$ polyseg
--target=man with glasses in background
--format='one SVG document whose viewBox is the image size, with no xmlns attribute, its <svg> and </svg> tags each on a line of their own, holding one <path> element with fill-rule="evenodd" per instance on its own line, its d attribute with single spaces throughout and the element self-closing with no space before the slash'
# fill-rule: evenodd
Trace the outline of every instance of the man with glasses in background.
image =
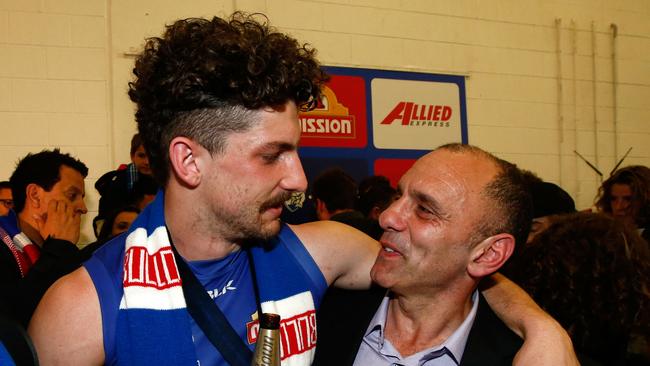
<svg viewBox="0 0 650 366">
<path fill-rule="evenodd" d="M 10 184 L 8 181 L 2 181 L 0 184 L 0 216 L 6 216 L 13 207 L 13 202 Z"/>
</svg>

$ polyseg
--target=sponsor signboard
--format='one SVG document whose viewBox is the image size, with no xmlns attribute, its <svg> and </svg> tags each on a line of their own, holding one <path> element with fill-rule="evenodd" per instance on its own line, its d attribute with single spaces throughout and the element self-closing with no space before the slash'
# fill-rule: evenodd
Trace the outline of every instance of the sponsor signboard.
<svg viewBox="0 0 650 366">
<path fill-rule="evenodd" d="M 371 175 L 386 175 L 394 185 L 416 159 L 440 145 L 451 142 L 468 143 L 465 88 L 464 76 L 352 68 L 324 67 L 332 77 L 323 90 L 323 96 L 315 110 L 300 113 L 301 133 L 300 153 L 309 182 L 327 167 L 337 166 L 342 168 L 358 181 Z"/>
<path fill-rule="evenodd" d="M 442 144 L 454 141 L 461 142 L 460 103 L 457 84 L 431 81 L 389 79 L 385 78 L 374 78 L 371 82 L 372 94 L 373 143 L 376 148 L 393 149 L 416 149 L 429 151 Z"/>
<path fill-rule="evenodd" d="M 306 146 L 340 148 L 364 148 L 367 144 L 367 129 L 365 84 L 363 78 L 355 76 L 344 76 L 332 75 L 331 79 L 323 89 L 321 99 L 314 110 L 300 113 L 301 133 L 301 146 Z"/>
</svg>

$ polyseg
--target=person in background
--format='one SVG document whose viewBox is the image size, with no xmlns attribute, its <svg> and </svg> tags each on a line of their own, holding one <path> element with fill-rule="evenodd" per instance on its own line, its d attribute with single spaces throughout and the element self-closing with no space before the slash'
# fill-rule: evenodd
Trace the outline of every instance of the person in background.
<svg viewBox="0 0 650 366">
<path fill-rule="evenodd" d="M 99 236 L 98 241 L 106 241 L 128 230 L 132 223 L 137 217 L 141 211 L 140 209 L 134 206 L 126 206 L 117 210 L 110 215 L 103 226 Z"/>
<path fill-rule="evenodd" d="M 11 190 L 10 182 L 6 181 L 2 181 L 0 184 L 0 216 L 6 216 L 13 207 L 13 200 Z"/>
<path fill-rule="evenodd" d="M 89 259 L 95 251 L 114 237 L 128 230 L 141 211 L 138 207 L 132 206 L 126 206 L 117 209 L 113 212 L 109 214 L 103 225 L 96 241 L 85 246 L 81 249 L 80 254 L 83 261 L 85 261 Z"/>
<path fill-rule="evenodd" d="M 364 179 L 359 184 L 357 202 L 357 209 L 365 216 L 374 220 L 378 220 L 379 216 L 397 197 L 397 192 L 390 184 L 389 180 L 384 176 L 376 175 Z"/>
<path fill-rule="evenodd" d="M 263 16 L 237 13 L 226 19 L 185 18 L 167 26 L 163 36 L 148 39 L 135 62 L 135 78 L 129 87 L 129 95 L 136 104 L 136 118 L 155 178 L 163 187 L 154 201 L 147 206 L 125 234 L 119 235 L 96 251 L 83 267 L 57 282 L 43 298 L 28 328 L 42 364 L 89 365 L 111 364 L 192 365 L 226 365 L 228 357 L 249 354 L 255 344 L 257 311 L 278 313 L 284 320 L 283 344 L 300 345 L 285 349 L 283 364 L 311 365 L 318 330 L 313 327 L 314 314 L 328 285 L 364 289 L 370 287 L 370 268 L 379 250 L 377 242 L 356 229 L 330 220 L 290 226 L 279 221 L 283 205 L 293 192 L 305 191 L 307 183 L 297 150 L 301 132 L 297 111 L 314 109 L 327 76 L 316 60 L 313 49 L 270 27 Z M 487 290 L 487 300 L 527 336 L 530 346 L 519 358 L 522 363 L 541 365 L 573 364 L 567 336 L 523 294 L 512 289 L 506 280 Z M 211 296 L 200 307 L 214 314 L 219 308 L 228 324 L 214 328 L 191 315 L 186 305 L 188 278 L 195 278 L 198 292 Z M 235 344 L 242 347 L 240 352 L 222 351 L 208 339 L 212 329 L 233 327 Z"/>
<path fill-rule="evenodd" d="M 530 184 L 530 190 L 533 206 L 533 218 L 530 232 L 528 236 L 527 243 L 532 241 L 534 237 L 550 226 L 551 222 L 553 216 L 576 212 L 575 202 L 567 192 L 554 183 L 540 181 Z"/>
<path fill-rule="evenodd" d="M 610 216 L 597 213 L 575 213 L 556 217 L 548 228 L 535 237 L 533 241 L 525 247 L 518 261 L 513 263 L 505 274 L 525 290 L 569 332 L 578 355 L 583 365 L 647 365 L 650 361 L 648 345 L 650 325 L 650 257 L 647 246 L 633 229 Z M 637 357 L 637 364 L 626 358 L 628 346 L 634 337 L 647 343 Z"/>
<path fill-rule="evenodd" d="M 79 239 L 81 215 L 86 214 L 84 179 L 88 175 L 88 170 L 84 163 L 56 149 L 42 151 L 35 154 L 29 154 L 19 161 L 10 179 L 15 208 L 8 215 L 0 218 L 0 287 L 3 294 L 0 298 L 11 314 L 9 316 L 26 326 L 37 304 L 49 286 L 62 276 L 76 269 L 81 263 L 76 245 Z"/>
<path fill-rule="evenodd" d="M 160 187 L 156 182 L 152 176 L 142 175 L 134 185 L 128 201 L 128 206 L 134 206 L 141 210 L 143 210 L 148 204 L 154 200 L 156 194 Z"/>
<path fill-rule="evenodd" d="M 149 163 L 149 159 L 140 134 L 136 133 L 131 140 L 130 153 L 131 161 L 128 165 L 122 166 L 116 170 L 108 172 L 98 179 L 94 186 L 101 196 L 99 202 L 98 215 L 94 218 L 93 223 L 95 230 L 97 236 L 101 230 L 101 225 L 111 212 L 123 206 L 134 204 L 133 199 L 134 190 L 138 188 L 138 182 L 145 177 L 151 177 L 152 173 Z M 155 183 L 151 178 L 146 184 L 147 186 Z M 152 190 L 155 195 L 157 188 Z"/>
<path fill-rule="evenodd" d="M 353 178 L 340 168 L 333 168 L 325 171 L 315 178 L 312 184 L 311 195 L 315 203 L 317 216 L 319 220 L 331 220 L 341 222 L 357 229 L 365 233 L 374 239 L 378 239 L 382 232 L 383 232 L 376 221 L 366 217 L 360 212 L 355 209 L 357 197 L 357 185 Z"/>
<path fill-rule="evenodd" d="M 596 201 L 596 206 L 600 212 L 604 212 L 637 228 L 644 239 L 650 242 L 650 233 L 648 229 L 650 225 L 650 168 L 639 165 L 634 165 L 618 169 L 606 180 L 603 183 L 599 189 Z"/>
</svg>

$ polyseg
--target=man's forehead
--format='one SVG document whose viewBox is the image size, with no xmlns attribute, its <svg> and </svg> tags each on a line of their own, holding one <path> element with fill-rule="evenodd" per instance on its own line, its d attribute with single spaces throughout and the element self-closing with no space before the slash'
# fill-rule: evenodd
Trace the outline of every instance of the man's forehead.
<svg viewBox="0 0 650 366">
<path fill-rule="evenodd" d="M 474 178 L 472 179 L 481 178 L 489 179 L 496 173 L 497 169 L 494 163 L 489 159 L 481 154 L 465 151 L 458 152 L 441 149 L 429 153 L 418 160 L 414 165 L 422 170 L 431 172 L 431 176 L 442 175 L 453 175 L 463 179 Z"/>
<path fill-rule="evenodd" d="M 83 191 L 84 187 L 84 179 L 80 172 L 79 172 L 73 168 L 69 167 L 65 165 L 61 165 L 60 170 L 60 180 L 54 185 L 63 185 L 62 188 L 67 189 L 72 187 L 77 188 Z"/>
<path fill-rule="evenodd" d="M 433 190 L 438 193 L 445 192 L 452 194 L 460 194 L 464 191 L 481 191 L 486 184 L 492 180 L 497 171 L 496 165 L 487 158 L 473 153 L 447 151 L 443 149 L 434 151 L 422 157 L 409 169 L 400 182 L 400 186 L 407 182 L 413 183 L 417 182 L 419 189 L 428 190 Z"/>
</svg>

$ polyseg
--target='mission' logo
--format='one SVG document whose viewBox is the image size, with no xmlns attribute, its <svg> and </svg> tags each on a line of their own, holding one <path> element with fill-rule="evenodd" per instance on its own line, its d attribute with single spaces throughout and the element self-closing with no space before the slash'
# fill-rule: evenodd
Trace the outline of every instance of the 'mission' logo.
<svg viewBox="0 0 650 366">
<path fill-rule="evenodd" d="M 401 101 L 393 109 L 380 123 L 384 125 L 390 125 L 396 120 L 401 120 L 401 125 L 420 126 L 449 127 L 449 121 L 452 115 L 452 109 L 450 106 L 436 105 L 421 105 L 410 102 L 405 102 Z"/>
<path fill-rule="evenodd" d="M 324 85 L 321 98 L 317 107 L 312 111 L 301 113 L 300 119 L 302 134 L 303 137 L 310 137 L 321 138 L 325 137 L 329 138 L 333 137 L 338 138 L 355 138 L 356 134 L 355 123 L 355 117 L 349 114 L 348 108 L 339 102 L 333 90 Z"/>
</svg>

